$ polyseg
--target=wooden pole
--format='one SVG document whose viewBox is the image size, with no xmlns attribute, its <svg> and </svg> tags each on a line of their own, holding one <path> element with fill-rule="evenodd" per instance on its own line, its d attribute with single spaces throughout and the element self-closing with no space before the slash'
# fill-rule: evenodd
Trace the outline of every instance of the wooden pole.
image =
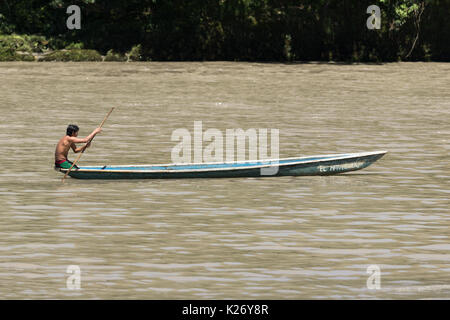
<svg viewBox="0 0 450 320">
<path fill-rule="evenodd" d="M 82 150 L 72 165 L 66 173 L 62 179 L 63 184 L 65 180 L 65 179 L 72 169 L 76 164 L 79 160 L 86 149 L 86 148 Z M 114 109 L 114 107 L 111 108 L 111 109 L 105 117 L 99 127 L 102 128 L 102 127 L 107 119 Z M 86 144 L 87 145 L 92 142 L 92 141 L 95 137 L 95 136 L 89 140 Z"/>
</svg>

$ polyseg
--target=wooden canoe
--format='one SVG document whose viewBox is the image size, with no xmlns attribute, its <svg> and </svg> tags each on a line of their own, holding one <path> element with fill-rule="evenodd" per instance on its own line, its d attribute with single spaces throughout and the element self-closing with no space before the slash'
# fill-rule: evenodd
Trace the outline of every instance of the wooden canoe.
<svg viewBox="0 0 450 320">
<path fill-rule="evenodd" d="M 265 160 L 216 163 L 180 164 L 134 165 L 99 166 L 84 166 L 70 172 L 69 175 L 74 178 L 83 179 L 142 179 L 217 178 L 245 177 L 298 176 L 331 175 L 363 169 L 382 157 L 388 151 L 376 151 L 372 152 L 311 156 L 281 159 L 275 160 Z M 60 169 L 64 174 L 68 169 Z"/>
</svg>

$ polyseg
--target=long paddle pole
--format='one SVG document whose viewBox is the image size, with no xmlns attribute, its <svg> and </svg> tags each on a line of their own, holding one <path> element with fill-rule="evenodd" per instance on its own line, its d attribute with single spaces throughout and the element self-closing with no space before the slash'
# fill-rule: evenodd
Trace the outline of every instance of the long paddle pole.
<svg viewBox="0 0 450 320">
<path fill-rule="evenodd" d="M 65 174 L 63 178 L 62 179 L 63 184 L 65 180 L 65 179 L 72 169 L 76 164 L 79 160 L 86 149 L 85 147 L 80 153 L 69 169 Z M 107 119 L 114 109 L 114 107 L 113 106 L 101 123 L 99 127 L 102 128 L 102 127 Z M 92 141 L 95 137 L 95 136 L 91 138 L 86 144 L 87 145 L 92 142 Z"/>
</svg>

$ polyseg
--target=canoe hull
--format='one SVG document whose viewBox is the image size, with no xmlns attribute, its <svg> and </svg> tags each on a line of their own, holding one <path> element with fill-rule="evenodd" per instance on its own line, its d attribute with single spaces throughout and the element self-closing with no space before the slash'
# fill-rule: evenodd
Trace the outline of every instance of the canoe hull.
<svg viewBox="0 0 450 320">
<path fill-rule="evenodd" d="M 224 178 L 247 177 L 302 176 L 327 175 L 333 175 L 363 169 L 379 159 L 387 152 L 379 151 L 377 152 L 372 152 L 353 154 L 308 157 L 252 162 L 248 161 L 239 163 L 221 164 L 165 165 L 141 166 L 120 166 L 98 167 L 82 167 L 69 173 L 71 177 L 79 179 L 171 179 L 194 178 Z M 62 172 L 65 173 L 67 169 L 63 169 Z"/>
</svg>

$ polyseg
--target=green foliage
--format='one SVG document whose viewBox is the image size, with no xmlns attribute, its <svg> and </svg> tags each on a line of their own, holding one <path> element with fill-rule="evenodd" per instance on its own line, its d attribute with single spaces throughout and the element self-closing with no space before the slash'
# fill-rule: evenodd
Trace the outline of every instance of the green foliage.
<svg viewBox="0 0 450 320">
<path fill-rule="evenodd" d="M 102 61 L 101 55 L 95 50 L 72 49 L 74 50 L 58 50 L 50 53 L 38 60 L 41 61 L 65 61 L 63 62 L 71 61 L 75 62 L 88 61 Z"/>
<path fill-rule="evenodd" d="M 423 2 L 425 1 L 415 0 L 400 0 L 395 2 L 394 9 L 395 14 L 394 18 L 395 26 L 399 27 L 406 23 L 419 8 L 419 3 Z M 380 2 L 386 5 L 388 5 L 393 1 L 385 0 L 380 0 Z"/>
<path fill-rule="evenodd" d="M 33 55 L 26 53 L 19 53 L 9 48 L 0 48 L 0 62 L 7 61 L 33 61 L 35 60 Z"/>
<path fill-rule="evenodd" d="M 32 51 L 36 53 L 41 53 L 47 50 L 48 48 L 48 41 L 44 36 L 34 35 L 26 35 L 25 38 L 31 48 Z"/>
<path fill-rule="evenodd" d="M 13 51 L 20 51 L 31 52 L 31 48 L 29 44 L 25 39 L 24 37 L 17 35 L 12 34 L 14 35 L 0 35 L 0 48 L 8 48 L 12 50 Z"/>
<path fill-rule="evenodd" d="M 11 35 L 0 35 L 0 49 L 9 49 L 14 52 L 39 53 L 43 52 L 46 48 L 47 42 L 45 38 L 41 36 L 31 35 L 19 35 L 13 34 Z"/>
<path fill-rule="evenodd" d="M 262 61 L 323 60 L 349 61 L 396 61 L 400 59 L 450 61 L 450 21 L 447 16 L 450 11 L 450 0 L 277 0 L 47 0 L 0 0 L 0 34 L 33 34 L 45 37 L 48 41 L 40 39 L 33 40 L 10 40 L 6 47 L 25 52 L 43 52 L 47 50 L 74 49 L 94 49 L 112 59 L 117 59 L 117 52 L 129 52 L 129 59 L 133 61 L 150 60 L 231 60 Z M 367 7 L 373 3 L 381 7 L 382 21 L 380 30 L 370 30 L 366 29 Z M 66 26 L 67 7 L 74 4 L 80 6 L 82 14 L 81 30 L 68 30 Z M 422 3 L 426 3 L 424 11 Z"/>
<path fill-rule="evenodd" d="M 142 57 L 142 47 L 140 44 L 132 47 L 132 48 L 128 54 L 129 60 L 132 61 L 139 61 L 143 60 Z"/>
<path fill-rule="evenodd" d="M 48 41 L 48 48 L 51 50 L 60 50 L 65 49 L 73 43 L 70 41 L 60 37 L 50 37 Z"/>
<path fill-rule="evenodd" d="M 120 62 L 127 61 L 127 57 L 123 54 L 114 52 L 114 50 L 110 49 L 107 53 L 104 61 L 110 62 L 113 61 Z"/>
<path fill-rule="evenodd" d="M 71 43 L 64 48 L 70 50 L 75 49 L 84 49 L 84 44 L 80 42 L 76 43 Z"/>
<path fill-rule="evenodd" d="M 8 34 L 13 33 L 13 32 L 15 28 L 14 26 L 8 23 L 7 19 L 4 14 L 0 13 L 0 34 Z"/>
</svg>

